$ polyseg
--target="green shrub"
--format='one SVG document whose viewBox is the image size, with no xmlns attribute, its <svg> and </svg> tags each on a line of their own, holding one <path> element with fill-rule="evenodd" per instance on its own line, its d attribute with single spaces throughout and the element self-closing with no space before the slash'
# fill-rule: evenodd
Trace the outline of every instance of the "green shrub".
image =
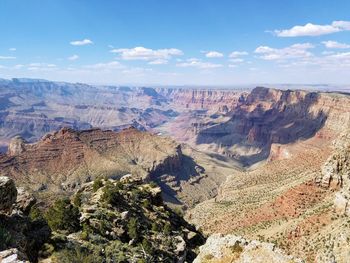
<svg viewBox="0 0 350 263">
<path fill-rule="evenodd" d="M 9 231 L 5 228 L 1 226 L 0 227 L 0 250 L 6 249 L 9 244 L 10 246 L 10 243 L 12 239 L 12 237 Z"/>
<path fill-rule="evenodd" d="M 166 222 L 164 226 L 164 227 L 163 231 L 165 235 L 170 235 L 172 231 L 171 226 L 172 225 L 168 222 Z"/>
<path fill-rule="evenodd" d="M 99 251 L 88 251 L 78 247 L 73 248 L 75 249 L 64 249 L 54 254 L 54 258 L 57 262 L 64 263 L 87 263 L 104 262 L 104 258 L 99 255 Z"/>
<path fill-rule="evenodd" d="M 143 198 L 146 198 L 147 197 L 147 193 L 144 191 L 138 188 L 136 188 L 132 190 L 132 196 L 135 201 L 139 201 Z"/>
<path fill-rule="evenodd" d="M 106 202 L 106 203 L 114 205 L 118 204 L 118 201 L 121 200 L 121 196 L 119 193 L 120 188 L 117 184 L 116 186 L 112 184 L 106 184 L 106 185 L 103 190 L 102 201 Z"/>
<path fill-rule="evenodd" d="M 148 209 L 149 209 L 153 206 L 151 206 L 151 202 L 147 199 L 146 199 L 142 202 L 142 206 Z"/>
<path fill-rule="evenodd" d="M 30 217 L 31 221 L 35 221 L 44 220 L 44 216 L 41 210 L 36 206 L 32 206 L 29 213 L 29 219 Z"/>
<path fill-rule="evenodd" d="M 146 239 L 144 238 L 142 241 L 142 246 L 146 253 L 151 254 L 153 254 L 154 251 L 153 250 L 152 244 Z"/>
<path fill-rule="evenodd" d="M 126 244 L 124 245 L 121 241 L 117 240 L 110 242 L 108 246 L 105 247 L 105 254 L 107 263 L 114 263 L 116 262 L 125 263 L 129 262 L 128 257 L 126 253 L 129 249 L 128 245 Z"/>
<path fill-rule="evenodd" d="M 81 192 L 77 192 L 74 197 L 73 202 L 73 203 L 76 207 L 80 207 L 82 202 L 81 197 L 82 199 L 82 195 Z"/>
<path fill-rule="evenodd" d="M 66 230 L 71 233 L 79 230 L 79 215 L 80 217 L 79 211 L 77 207 L 73 206 L 68 198 L 62 198 L 64 199 L 57 200 L 54 205 L 49 208 L 45 216 L 46 219 L 51 229 L 56 230 Z"/>
<path fill-rule="evenodd" d="M 138 221 L 135 217 L 131 218 L 130 219 L 127 226 L 128 230 L 127 232 L 129 237 L 136 240 L 139 238 L 139 230 Z"/>
<path fill-rule="evenodd" d="M 92 188 L 93 186 L 93 192 L 95 192 L 103 186 L 103 183 L 101 178 L 96 178 L 98 179 L 95 179 Z"/>
<path fill-rule="evenodd" d="M 152 223 L 152 228 L 151 228 L 153 232 L 159 232 L 160 230 L 159 225 L 155 222 Z"/>
</svg>

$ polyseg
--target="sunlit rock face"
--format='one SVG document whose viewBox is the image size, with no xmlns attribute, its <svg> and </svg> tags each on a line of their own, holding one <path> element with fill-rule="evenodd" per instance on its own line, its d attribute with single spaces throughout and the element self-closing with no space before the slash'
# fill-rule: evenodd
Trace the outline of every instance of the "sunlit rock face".
<svg viewBox="0 0 350 263">
<path fill-rule="evenodd" d="M 316 179 L 317 183 L 326 188 L 330 189 L 337 190 L 334 200 L 334 206 L 336 213 L 344 215 L 350 216 L 350 130 L 347 130 L 340 135 L 338 139 L 334 143 L 334 151 L 323 166 L 321 175 Z"/>
</svg>

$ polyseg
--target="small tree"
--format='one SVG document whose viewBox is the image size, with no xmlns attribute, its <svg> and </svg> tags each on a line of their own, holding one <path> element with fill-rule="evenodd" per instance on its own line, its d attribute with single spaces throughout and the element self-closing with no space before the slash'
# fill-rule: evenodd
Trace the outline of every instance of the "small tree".
<svg viewBox="0 0 350 263">
<path fill-rule="evenodd" d="M 95 179 L 92 188 L 93 186 L 93 192 L 95 192 L 104 185 L 103 184 L 103 183 L 101 178 L 96 178 L 98 179 Z"/>
<path fill-rule="evenodd" d="M 119 192 L 120 190 L 120 188 L 117 184 L 116 186 L 112 184 L 106 184 L 106 185 L 103 190 L 102 200 L 107 203 L 109 204 L 116 205 L 121 198 L 121 196 Z"/>
<path fill-rule="evenodd" d="M 137 219 L 133 217 L 133 218 L 130 219 L 127 226 L 128 228 L 128 236 L 132 239 L 133 239 L 137 240 L 139 237 L 139 230 L 138 223 Z"/>
<path fill-rule="evenodd" d="M 6 229 L 1 226 L 0 227 L 0 250 L 3 250 L 7 248 L 7 247 L 10 243 L 12 238 L 10 233 Z"/>
<path fill-rule="evenodd" d="M 166 222 L 164 226 L 164 234 L 169 235 L 171 234 L 172 229 L 171 228 L 171 224 L 167 222 Z"/>
<path fill-rule="evenodd" d="M 70 233 L 79 230 L 80 226 L 79 225 L 79 211 L 77 207 L 73 206 L 68 198 L 62 198 L 64 199 L 57 200 L 54 205 L 49 208 L 45 216 L 49 225 L 51 229 L 56 230 L 66 230 L 70 232 Z"/>
<path fill-rule="evenodd" d="M 153 248 L 151 243 L 145 238 L 142 241 L 142 246 L 146 253 L 151 254 L 149 255 L 153 254 Z"/>
<path fill-rule="evenodd" d="M 82 196 L 81 192 L 77 192 L 74 197 L 73 202 L 73 203 L 76 207 L 80 207 L 82 202 Z"/>
</svg>

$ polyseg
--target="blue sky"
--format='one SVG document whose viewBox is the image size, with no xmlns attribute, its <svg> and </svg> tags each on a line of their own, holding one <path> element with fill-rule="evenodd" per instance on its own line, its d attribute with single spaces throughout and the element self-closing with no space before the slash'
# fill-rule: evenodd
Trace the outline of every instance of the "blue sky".
<svg viewBox="0 0 350 263">
<path fill-rule="evenodd" d="M 329 1 L 299 0 L 288 1 L 274 0 L 267 1 L 249 0 L 244 1 L 182 0 L 175 1 L 153 0 L 98 1 L 94 0 L 0 0 L 0 78 L 25 77 L 88 83 L 153 85 L 229 85 L 268 83 L 325 83 L 350 84 L 350 1 L 346 0 Z"/>
</svg>

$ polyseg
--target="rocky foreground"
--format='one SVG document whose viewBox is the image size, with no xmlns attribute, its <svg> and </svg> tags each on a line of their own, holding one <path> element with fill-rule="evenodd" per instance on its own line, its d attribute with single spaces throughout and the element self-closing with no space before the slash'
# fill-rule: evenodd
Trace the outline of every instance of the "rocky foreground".
<svg viewBox="0 0 350 263">
<path fill-rule="evenodd" d="M 0 262 L 35 262 L 39 261 L 47 262 L 192 262 L 195 258 L 198 246 L 204 244 L 204 236 L 189 224 L 179 215 L 167 207 L 163 202 L 160 188 L 154 184 L 145 184 L 127 175 L 120 181 L 99 179 L 83 185 L 72 198 L 59 199 L 50 207 L 43 211 L 33 198 L 31 202 L 26 202 L 29 194 L 15 188 L 13 181 L 6 177 L 0 177 L 0 195 L 11 197 L 1 203 L 0 228 Z"/>
</svg>

